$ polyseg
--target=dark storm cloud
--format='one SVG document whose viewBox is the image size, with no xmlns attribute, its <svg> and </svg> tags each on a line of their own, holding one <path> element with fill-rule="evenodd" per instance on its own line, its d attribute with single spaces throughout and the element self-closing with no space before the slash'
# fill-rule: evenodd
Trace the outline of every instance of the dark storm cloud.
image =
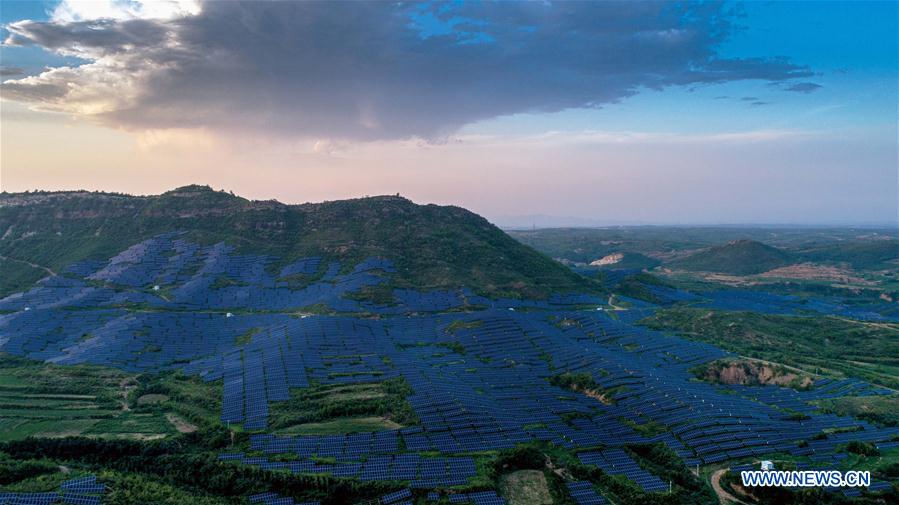
<svg viewBox="0 0 899 505">
<path fill-rule="evenodd" d="M 71 53 L 82 53 L 94 56 L 119 53 L 135 47 L 145 47 L 160 44 L 168 32 L 168 28 L 156 22 L 140 19 L 119 21 L 107 19 L 66 23 L 43 23 L 27 21 L 11 24 L 8 28 L 12 33 L 4 43 L 10 45 L 36 44 L 50 50 Z"/>
<path fill-rule="evenodd" d="M 451 4 L 206 2 L 200 14 L 171 20 L 100 20 L 69 23 L 18 22 L 8 26 L 10 44 L 34 44 L 93 62 L 78 67 L 57 69 L 3 85 L 4 96 L 48 109 L 85 113 L 112 125 L 128 128 L 193 127 L 365 140 L 418 137 L 435 138 L 471 122 L 503 115 L 601 106 L 633 95 L 643 88 L 660 89 L 675 85 L 698 85 L 749 79 L 780 82 L 812 75 L 808 69 L 783 59 L 730 59 L 717 56 L 715 48 L 732 31 L 731 13 L 719 4 L 619 3 L 476 3 Z"/>
<path fill-rule="evenodd" d="M 7 77 L 19 75 L 24 74 L 24 69 L 20 67 L 4 66 L 0 66 L 0 77 Z"/>
</svg>

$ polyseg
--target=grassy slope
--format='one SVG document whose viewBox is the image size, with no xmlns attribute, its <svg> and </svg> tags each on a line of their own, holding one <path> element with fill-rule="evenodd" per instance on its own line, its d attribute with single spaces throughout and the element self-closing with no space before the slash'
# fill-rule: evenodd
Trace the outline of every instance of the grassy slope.
<svg viewBox="0 0 899 505">
<path fill-rule="evenodd" d="M 544 296 L 551 292 L 596 292 L 599 287 L 532 249 L 522 245 L 479 216 L 459 207 L 420 205 L 399 197 L 380 197 L 288 206 L 274 201 L 251 201 L 203 187 L 185 187 L 152 198 L 100 193 L 0 194 L 0 237 L 0 254 L 59 270 L 71 263 L 86 258 L 107 258 L 141 240 L 163 232 L 183 230 L 200 243 L 228 242 L 242 251 L 278 256 L 283 263 L 300 257 L 317 256 L 344 261 L 346 266 L 370 256 L 391 259 L 398 268 L 393 282 L 399 287 L 430 288 L 454 288 L 466 286 L 488 295 Z M 14 205 L 30 198 L 28 205 Z"/>
<path fill-rule="evenodd" d="M 817 403 L 824 412 L 832 412 L 838 415 L 848 415 L 886 426 L 899 426 L 899 395 L 891 396 L 853 397 L 847 397 L 822 400 Z"/>
<path fill-rule="evenodd" d="M 727 312 L 702 309 L 678 308 L 660 311 L 641 322 L 651 328 L 674 331 L 687 338 L 711 343 L 738 354 L 799 368 L 807 372 L 856 377 L 899 390 L 899 325 L 866 323 L 831 317 L 806 317 L 767 315 L 747 312 Z"/>
<path fill-rule="evenodd" d="M 406 398 L 412 391 L 403 379 L 391 379 L 386 381 L 375 383 L 329 386 L 314 386 L 310 388 L 292 390 L 290 400 L 274 403 L 270 406 L 269 432 L 283 434 L 322 434 L 345 433 L 390 429 L 418 423 L 418 419 Z"/>
<path fill-rule="evenodd" d="M 173 435 L 177 432 L 167 417 L 174 414 L 193 423 L 216 423 L 220 409 L 220 385 L 203 383 L 197 379 L 171 374 L 156 377 L 154 381 L 169 386 L 165 390 L 155 389 L 167 394 L 166 401 L 155 405 L 138 405 L 137 398 L 145 392 L 143 382 L 148 379 L 111 368 L 85 365 L 71 366 L 55 366 L 0 354 L 0 441 L 21 439 L 30 436 L 58 437 L 63 436 L 79 436 L 114 438 L 155 438 Z"/>
<path fill-rule="evenodd" d="M 896 268 L 896 262 L 899 258 L 899 241 L 891 239 L 883 239 L 844 243 L 830 244 L 809 248 L 799 252 L 800 257 L 805 261 L 818 262 L 846 262 L 856 269 L 877 269 Z"/>
<path fill-rule="evenodd" d="M 48 274 L 41 269 L 32 267 L 25 263 L 0 258 L 0 297 L 26 289 L 37 281 L 46 276 Z"/>
<path fill-rule="evenodd" d="M 670 263 L 671 267 L 686 270 L 716 272 L 737 275 L 746 275 L 757 274 L 790 264 L 795 262 L 789 253 L 761 243 L 747 240 L 740 240 L 720 246 L 713 247 Z"/>
</svg>

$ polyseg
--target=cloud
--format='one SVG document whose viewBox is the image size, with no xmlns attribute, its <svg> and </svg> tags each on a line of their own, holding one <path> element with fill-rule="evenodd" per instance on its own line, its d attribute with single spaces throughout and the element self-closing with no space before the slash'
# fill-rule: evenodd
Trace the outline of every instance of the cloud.
<svg viewBox="0 0 899 505">
<path fill-rule="evenodd" d="M 20 75 L 24 73 L 24 69 L 20 67 L 8 66 L 0 66 L 0 77 L 6 77 Z"/>
<path fill-rule="evenodd" d="M 457 143 L 469 146 L 494 146 L 511 147 L 513 152 L 517 152 L 530 146 L 571 148 L 576 146 L 617 145 L 631 145 L 643 148 L 650 146 L 692 145 L 705 145 L 712 146 L 719 144 L 731 146 L 764 143 L 775 143 L 819 138 L 821 134 L 813 131 L 795 130 L 763 129 L 756 130 L 699 134 L 690 134 L 667 132 L 605 131 L 586 130 L 582 131 L 553 131 L 530 135 L 465 135 L 456 137 Z M 509 152 L 504 149 L 500 152 Z"/>
<path fill-rule="evenodd" d="M 731 33 L 733 12 L 717 3 L 679 5 L 659 2 L 521 3 L 256 2 L 206 2 L 194 9 L 191 2 L 168 2 L 169 8 L 153 13 L 140 2 L 129 2 L 124 10 L 76 7 L 70 0 L 47 22 L 21 21 L 7 25 L 9 45 L 34 45 L 89 61 L 84 65 L 50 69 L 38 75 L 3 82 L 3 97 L 24 102 L 36 109 L 82 114 L 111 127 L 128 129 L 205 128 L 210 130 L 343 140 L 438 139 L 466 124 L 503 115 L 598 107 L 619 101 L 646 89 L 702 85 L 749 79 L 774 83 L 812 76 L 810 69 L 781 58 L 721 58 L 715 49 Z"/>
<path fill-rule="evenodd" d="M 821 88 L 822 86 L 818 84 L 810 82 L 801 82 L 789 86 L 784 89 L 787 91 L 802 93 L 810 93 L 815 91 Z"/>
<path fill-rule="evenodd" d="M 153 0 L 147 1 L 123 0 L 62 0 L 51 13 L 52 20 L 60 22 L 68 22 L 98 19 L 117 19 L 121 20 L 141 18 L 146 19 L 171 19 L 200 13 L 200 0 Z"/>
</svg>

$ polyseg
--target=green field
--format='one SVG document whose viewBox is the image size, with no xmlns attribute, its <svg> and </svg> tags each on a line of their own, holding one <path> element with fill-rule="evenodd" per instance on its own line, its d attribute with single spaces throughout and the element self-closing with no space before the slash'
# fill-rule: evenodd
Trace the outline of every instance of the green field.
<svg viewBox="0 0 899 505">
<path fill-rule="evenodd" d="M 197 379 L 174 374 L 154 376 L 140 376 L 105 367 L 83 365 L 73 366 L 59 366 L 0 355 L 0 441 L 16 440 L 31 436 L 54 438 L 69 436 L 142 439 L 165 438 L 199 423 L 214 424 L 218 422 L 220 385 L 205 384 Z M 165 401 L 149 404 L 139 400 L 144 394 L 165 390 Z"/>
<path fill-rule="evenodd" d="M 797 368 L 814 375 L 825 375 L 837 377 L 854 377 L 893 389 L 899 389 L 899 323 L 870 323 L 834 317 L 802 317 L 761 314 L 746 312 L 731 312 L 689 308 L 673 308 L 660 311 L 640 323 L 653 329 L 671 331 L 686 338 L 710 343 L 740 355 Z"/>
<path fill-rule="evenodd" d="M 848 415 L 881 425 L 890 426 L 899 426 L 899 395 L 891 396 L 847 397 L 816 401 L 822 411 L 834 413 L 838 415 Z"/>
</svg>

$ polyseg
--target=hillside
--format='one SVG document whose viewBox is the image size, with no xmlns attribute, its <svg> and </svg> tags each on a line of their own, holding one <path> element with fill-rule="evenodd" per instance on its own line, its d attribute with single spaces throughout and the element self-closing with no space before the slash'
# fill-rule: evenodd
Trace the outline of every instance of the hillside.
<svg viewBox="0 0 899 505">
<path fill-rule="evenodd" d="M 828 262 L 847 263 L 856 269 L 881 269 L 896 268 L 896 263 L 899 258 L 899 240 L 891 239 L 878 239 L 876 240 L 867 240 L 844 243 L 827 244 L 802 250 L 798 253 L 804 260 L 814 262 Z"/>
<path fill-rule="evenodd" d="M 190 239 L 205 245 L 223 241 L 236 247 L 238 252 L 277 256 L 275 267 L 303 257 L 318 256 L 351 265 L 372 256 L 391 260 L 398 270 L 391 280 L 395 286 L 422 289 L 467 287 L 489 296 L 541 297 L 553 292 L 589 292 L 599 290 L 594 284 L 512 238 L 476 214 L 458 207 L 416 204 L 396 195 L 290 206 L 276 201 L 252 201 L 202 186 L 188 186 L 154 196 L 135 196 L 106 193 L 73 192 L 1 194 L 0 202 L 0 256 L 31 263 L 58 271 L 79 260 L 108 258 L 141 241 L 164 232 L 185 231 Z M 9 292 L 13 286 L 0 286 L 0 291 Z M 14 268 L 9 261 L 3 269 Z"/>
<path fill-rule="evenodd" d="M 734 275 L 750 275 L 764 272 L 790 264 L 794 262 L 792 256 L 786 252 L 759 242 L 747 240 L 736 240 L 721 246 L 717 246 L 690 255 L 667 264 L 673 268 L 694 271 L 716 272 Z"/>
</svg>

